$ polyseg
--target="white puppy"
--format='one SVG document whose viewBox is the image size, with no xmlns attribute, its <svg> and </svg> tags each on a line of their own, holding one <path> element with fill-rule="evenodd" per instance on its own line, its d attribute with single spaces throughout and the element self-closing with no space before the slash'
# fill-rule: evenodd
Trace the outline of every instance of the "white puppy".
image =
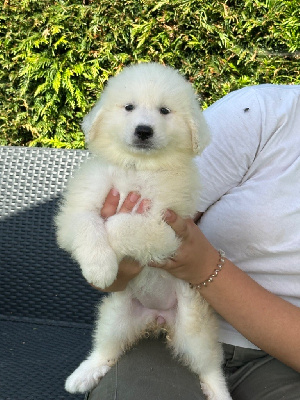
<svg viewBox="0 0 300 400">
<path fill-rule="evenodd" d="M 186 282 L 178 280 L 163 270 L 147 266 L 151 260 L 160 262 L 175 254 L 180 242 L 173 231 L 162 219 L 163 211 L 169 208 L 185 218 L 194 216 L 200 187 L 198 173 L 193 158 L 202 151 L 209 142 L 209 133 L 192 87 L 176 70 L 153 63 L 142 63 L 124 69 L 120 74 L 110 79 L 100 99 L 84 120 L 82 126 L 94 157 L 87 162 L 70 182 L 62 205 L 56 220 L 58 241 L 60 246 L 71 253 L 78 262 L 86 279 L 97 287 L 104 288 L 112 284 L 117 275 L 119 262 L 126 255 L 139 261 L 143 268 L 142 272 L 129 283 L 125 291 L 111 294 L 100 304 L 93 349 L 90 355 L 73 373 L 66 381 L 66 389 L 70 392 L 85 392 L 93 388 L 128 347 L 138 339 L 146 329 L 151 327 L 168 329 L 170 339 L 169 344 L 175 354 L 199 376 L 204 392 L 210 400 L 230 400 L 221 368 L 222 352 L 217 340 L 217 326 L 212 312 L 209 306 L 196 290 L 192 290 Z M 131 213 L 119 213 L 105 221 L 100 217 L 100 210 L 111 187 L 117 189 L 121 195 L 120 205 L 131 190 L 140 193 L 142 199 L 151 199 L 151 209 L 143 214 Z"/>
</svg>

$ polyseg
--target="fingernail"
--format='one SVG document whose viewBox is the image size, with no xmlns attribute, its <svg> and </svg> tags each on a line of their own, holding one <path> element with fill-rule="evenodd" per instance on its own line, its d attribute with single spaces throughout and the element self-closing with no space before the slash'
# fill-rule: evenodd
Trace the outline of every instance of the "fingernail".
<svg viewBox="0 0 300 400">
<path fill-rule="evenodd" d="M 143 211 L 146 212 L 150 210 L 151 206 L 151 201 L 147 199 L 146 199 L 142 201 L 143 203 L 142 202 L 143 207 Z"/>
<path fill-rule="evenodd" d="M 111 191 L 112 195 L 115 197 L 119 195 L 119 193 L 117 189 L 113 188 Z"/>
<path fill-rule="evenodd" d="M 134 203 L 139 199 L 140 195 L 137 193 L 133 192 L 130 196 L 130 198 L 129 198 L 132 203 Z"/>
<path fill-rule="evenodd" d="M 172 214 L 169 210 L 165 210 L 164 215 L 164 219 L 168 219 L 171 218 Z"/>
</svg>

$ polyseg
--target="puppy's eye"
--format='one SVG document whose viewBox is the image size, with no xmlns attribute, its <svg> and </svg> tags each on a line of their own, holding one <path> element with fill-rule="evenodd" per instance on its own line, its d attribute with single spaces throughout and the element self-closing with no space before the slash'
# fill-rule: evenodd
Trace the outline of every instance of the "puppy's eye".
<svg viewBox="0 0 300 400">
<path fill-rule="evenodd" d="M 161 114 L 166 115 L 170 113 L 171 111 L 169 108 L 163 107 L 161 108 L 159 109 L 161 110 L 159 110 Z"/>
<path fill-rule="evenodd" d="M 125 105 L 125 110 L 129 112 L 133 111 L 135 108 L 136 107 L 132 104 L 129 104 Z"/>
</svg>

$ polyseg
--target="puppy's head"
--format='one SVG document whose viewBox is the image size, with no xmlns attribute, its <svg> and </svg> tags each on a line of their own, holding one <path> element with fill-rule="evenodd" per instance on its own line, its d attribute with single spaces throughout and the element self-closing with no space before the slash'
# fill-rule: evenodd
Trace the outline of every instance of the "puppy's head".
<svg viewBox="0 0 300 400">
<path fill-rule="evenodd" d="M 154 160 L 161 166 L 172 159 L 174 163 L 180 156 L 191 157 L 202 152 L 210 140 L 207 126 L 203 117 L 195 94 L 191 85 L 175 69 L 154 63 L 140 63 L 126 68 L 116 76 L 110 79 L 100 99 L 83 121 L 82 127 L 91 151 L 107 159 L 111 162 L 127 166 L 150 163 Z"/>
</svg>

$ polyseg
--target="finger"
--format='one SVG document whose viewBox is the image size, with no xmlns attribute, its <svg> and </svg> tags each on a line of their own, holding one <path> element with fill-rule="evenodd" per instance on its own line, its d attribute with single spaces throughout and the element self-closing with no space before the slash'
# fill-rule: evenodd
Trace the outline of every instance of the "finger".
<svg viewBox="0 0 300 400">
<path fill-rule="evenodd" d="M 147 199 L 143 199 L 140 203 L 136 211 L 138 214 L 142 214 L 150 210 L 151 206 L 151 201 Z"/>
<path fill-rule="evenodd" d="M 199 220 L 200 221 L 203 214 L 203 212 L 197 212 L 194 217 L 194 220 L 195 224 L 198 224 Z"/>
<path fill-rule="evenodd" d="M 106 198 L 100 213 L 101 213 L 101 217 L 105 219 L 108 218 L 116 213 L 120 198 L 120 194 L 119 193 L 116 189 L 112 188 L 109 192 Z"/>
<path fill-rule="evenodd" d="M 188 236 L 188 227 L 187 220 L 186 220 L 182 218 L 173 211 L 169 210 L 166 210 L 164 214 L 164 221 L 174 230 L 177 235 L 178 236 L 184 239 Z"/>
<path fill-rule="evenodd" d="M 170 270 L 174 268 L 175 267 L 177 267 L 177 263 L 175 259 L 169 258 L 160 263 L 153 261 L 152 261 L 147 265 L 150 267 L 156 268 L 160 268 L 166 270 Z"/>
<path fill-rule="evenodd" d="M 136 192 L 130 192 L 125 199 L 119 211 L 121 213 L 130 213 L 133 209 L 135 205 L 136 205 L 140 198 L 140 194 Z"/>
</svg>

